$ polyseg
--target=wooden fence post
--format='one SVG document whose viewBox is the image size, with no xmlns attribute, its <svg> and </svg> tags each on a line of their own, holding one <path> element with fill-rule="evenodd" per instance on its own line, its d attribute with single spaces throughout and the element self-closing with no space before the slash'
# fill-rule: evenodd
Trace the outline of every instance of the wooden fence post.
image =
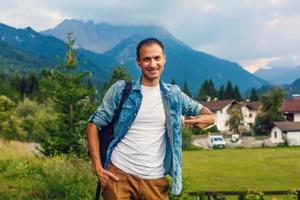
<svg viewBox="0 0 300 200">
<path fill-rule="evenodd" d="M 297 200 L 300 200 L 300 189 L 298 189 L 296 190 L 297 194 Z"/>
</svg>

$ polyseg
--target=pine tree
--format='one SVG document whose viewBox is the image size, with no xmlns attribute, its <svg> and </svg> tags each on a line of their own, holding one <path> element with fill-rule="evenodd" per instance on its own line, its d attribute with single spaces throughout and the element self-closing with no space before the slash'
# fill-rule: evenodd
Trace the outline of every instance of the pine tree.
<svg viewBox="0 0 300 200">
<path fill-rule="evenodd" d="M 282 89 L 280 88 L 272 88 L 267 94 L 261 97 L 260 101 L 262 104 L 262 108 L 260 112 L 256 118 L 254 128 L 256 134 L 268 134 L 270 131 L 272 127 L 272 123 L 275 121 L 281 121 L 284 119 L 282 114 L 279 110 L 284 98 L 284 93 Z"/>
<path fill-rule="evenodd" d="M 55 104 L 54 108 L 58 115 L 57 123 L 59 128 L 58 131 L 54 131 L 48 136 L 50 137 L 44 139 L 41 144 L 43 149 L 42 152 L 48 156 L 64 153 L 74 153 L 77 155 L 85 155 L 86 151 L 85 144 L 86 144 L 85 135 L 86 122 L 87 118 L 91 112 L 89 97 L 94 90 L 87 90 L 83 83 L 84 78 L 88 76 L 91 73 L 82 73 L 77 70 L 77 62 L 76 55 L 73 49 L 74 41 L 72 34 L 70 33 L 67 37 L 68 41 L 67 46 L 67 50 L 65 60 L 60 64 L 58 68 L 52 71 L 50 78 L 50 82 L 48 90 L 51 98 Z"/>
<path fill-rule="evenodd" d="M 226 84 L 225 99 L 233 99 L 234 97 L 234 91 L 231 81 L 228 81 L 227 86 Z"/>
<path fill-rule="evenodd" d="M 110 87 L 116 82 L 120 80 L 130 81 L 130 75 L 129 71 L 125 68 L 120 66 L 116 66 L 118 67 L 115 67 L 111 75 L 110 79 L 105 81 L 103 87 L 101 91 L 101 100 L 102 100 L 104 96 Z"/>
<path fill-rule="evenodd" d="M 199 92 L 197 96 L 197 100 L 200 101 L 200 100 L 204 101 L 207 100 L 208 97 L 212 97 L 210 96 L 209 95 L 210 86 L 209 83 L 206 79 L 203 84 L 201 86 Z"/>
<path fill-rule="evenodd" d="M 222 85 L 219 90 L 218 99 L 221 100 L 225 100 L 226 96 L 224 86 Z"/>
<path fill-rule="evenodd" d="M 171 83 L 172 85 L 176 85 L 176 81 L 175 78 L 172 78 Z"/>
<path fill-rule="evenodd" d="M 250 101 L 258 101 L 258 98 L 255 88 L 252 88 L 250 97 Z"/>
<path fill-rule="evenodd" d="M 209 87 L 210 85 L 209 89 L 210 87 L 209 92 L 209 96 L 211 96 L 213 98 L 217 97 L 217 91 L 214 86 L 213 82 L 210 78 L 209 80 Z"/>
<path fill-rule="evenodd" d="M 182 89 L 182 91 L 187 95 L 190 97 L 192 96 L 190 91 L 188 87 L 188 85 L 186 81 L 184 81 L 183 91 Z"/>
<path fill-rule="evenodd" d="M 238 101 L 242 101 L 243 100 L 241 94 L 240 94 L 238 86 L 236 85 L 234 89 L 234 99 Z"/>
</svg>

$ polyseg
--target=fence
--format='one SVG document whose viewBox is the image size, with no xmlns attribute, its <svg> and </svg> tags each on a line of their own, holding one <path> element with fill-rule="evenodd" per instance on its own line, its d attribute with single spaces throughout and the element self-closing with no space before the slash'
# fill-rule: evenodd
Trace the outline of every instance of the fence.
<svg viewBox="0 0 300 200">
<path fill-rule="evenodd" d="M 300 200 L 300 189 L 296 189 L 298 190 L 290 191 L 263 191 L 259 192 L 247 191 L 213 191 L 193 192 L 188 192 L 189 196 L 195 197 L 196 200 L 200 200 L 204 198 L 205 197 L 207 197 L 208 200 L 225 200 L 226 198 L 226 196 L 236 196 L 240 198 L 238 199 L 247 199 L 246 196 L 254 196 L 258 197 L 255 199 L 264 199 L 263 196 L 276 196 L 281 195 L 279 196 L 288 195 L 295 195 L 297 198 L 297 200 Z"/>
</svg>

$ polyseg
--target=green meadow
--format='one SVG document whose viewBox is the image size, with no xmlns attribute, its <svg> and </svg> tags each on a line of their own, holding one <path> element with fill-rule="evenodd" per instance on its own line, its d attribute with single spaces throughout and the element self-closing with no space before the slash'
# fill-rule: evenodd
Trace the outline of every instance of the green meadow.
<svg viewBox="0 0 300 200">
<path fill-rule="evenodd" d="M 238 190 L 245 191 L 246 189 L 254 191 L 273 190 L 290 190 L 300 187 L 300 148 L 261 148 L 257 149 L 236 149 L 214 150 L 206 150 L 184 151 L 183 156 L 183 171 L 185 184 L 185 191 L 219 191 L 217 190 L 227 191 Z M 87 160 L 74 157 L 59 156 L 50 158 L 38 157 L 33 154 L 28 152 L 27 146 L 19 142 L 4 142 L 0 140 L 0 199 L 89 199 L 93 199 L 95 188 L 96 179 L 91 171 L 91 165 Z"/>
<path fill-rule="evenodd" d="M 255 191 L 278 190 L 287 190 L 300 188 L 300 147 L 290 147 L 288 148 L 268 148 L 246 149 L 230 149 L 218 150 L 196 151 L 185 151 L 183 154 L 183 173 L 189 183 L 188 189 L 191 191 L 215 191 L 220 190 L 224 191 L 241 190 L 243 191 L 247 189 Z"/>
</svg>

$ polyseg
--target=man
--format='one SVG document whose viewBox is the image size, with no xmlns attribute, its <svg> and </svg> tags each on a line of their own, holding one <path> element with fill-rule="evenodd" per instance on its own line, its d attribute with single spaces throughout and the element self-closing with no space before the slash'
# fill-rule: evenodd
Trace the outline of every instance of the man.
<svg viewBox="0 0 300 200">
<path fill-rule="evenodd" d="M 164 83 L 159 79 L 162 73 L 166 62 L 166 57 L 163 44 L 158 40 L 154 38 L 149 38 L 139 42 L 136 51 L 136 63 L 141 68 L 142 76 L 136 81 L 132 82 L 132 87 L 129 95 L 122 108 L 119 119 L 115 125 L 115 136 L 108 149 L 106 162 L 102 168 L 99 152 L 98 130 L 105 126 L 111 121 L 115 110 L 118 106 L 125 85 L 125 81 L 118 81 L 111 87 L 104 97 L 103 102 L 91 117 L 87 132 L 89 149 L 91 156 L 93 167 L 98 177 L 103 190 L 103 195 L 105 200 L 112 199 L 148 199 L 163 200 L 168 199 L 168 181 L 164 176 L 168 174 L 173 177 L 172 186 L 172 194 L 180 194 L 182 189 L 181 148 L 182 140 L 180 130 L 182 121 L 181 116 L 190 116 L 190 118 L 183 121 L 186 124 L 202 129 L 212 124 L 214 120 L 212 113 L 208 109 L 181 92 L 177 86 Z"/>
</svg>

